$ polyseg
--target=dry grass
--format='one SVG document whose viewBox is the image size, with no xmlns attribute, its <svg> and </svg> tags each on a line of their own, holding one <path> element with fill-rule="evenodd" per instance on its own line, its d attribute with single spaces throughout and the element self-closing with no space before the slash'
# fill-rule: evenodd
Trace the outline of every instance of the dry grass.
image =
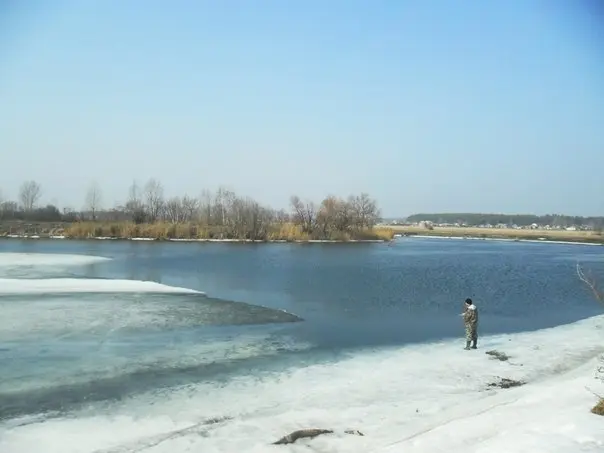
<svg viewBox="0 0 604 453">
<path fill-rule="evenodd" d="M 579 242 L 595 242 L 604 243 L 604 237 L 601 233 L 590 231 L 543 230 L 515 229 L 500 229 L 494 228 L 490 229 L 473 227 L 435 227 L 431 230 L 423 227 L 411 226 L 391 226 L 395 233 L 406 234 L 417 234 L 437 236 L 464 237 L 462 236 L 492 238 L 521 239 L 540 239 Z"/>
<path fill-rule="evenodd" d="M 599 403 L 594 406 L 591 411 L 592 413 L 597 415 L 604 416 L 604 399 L 600 399 Z"/>
<path fill-rule="evenodd" d="M 298 241 L 303 241 L 311 239 L 309 235 L 302 231 L 300 227 L 291 223 L 283 223 L 275 226 L 273 230 L 268 234 L 268 240 L 275 240 Z"/>
<path fill-rule="evenodd" d="M 153 224 L 135 224 L 131 222 L 115 222 L 111 223 L 97 222 L 78 222 L 65 227 L 64 233 L 65 237 L 82 239 L 104 237 L 128 239 L 133 238 L 146 238 L 159 240 L 174 239 L 249 239 L 245 237 L 235 237 L 223 228 L 193 223 L 175 224 L 158 222 Z M 264 239 L 271 241 L 305 241 L 322 238 L 312 236 L 302 231 L 299 226 L 289 223 L 271 225 Z M 365 239 L 366 240 L 391 240 L 394 234 L 392 228 L 377 228 L 356 232 L 352 234 L 335 234 L 327 239 L 342 241 Z"/>
<path fill-rule="evenodd" d="M 372 232 L 376 237 L 376 239 L 388 240 L 392 240 L 394 236 L 395 232 L 394 229 L 387 227 L 377 227 L 372 230 Z"/>
</svg>

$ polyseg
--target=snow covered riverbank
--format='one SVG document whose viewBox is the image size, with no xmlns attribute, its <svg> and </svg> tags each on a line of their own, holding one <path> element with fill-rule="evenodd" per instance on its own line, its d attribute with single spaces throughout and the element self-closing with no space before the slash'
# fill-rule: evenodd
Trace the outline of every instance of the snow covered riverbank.
<svg viewBox="0 0 604 453">
<path fill-rule="evenodd" d="M 0 427 L 0 451 L 7 453 L 37 453 L 43 444 L 45 453 L 76 453 L 142 451 L 153 453 L 206 452 L 371 452 L 445 452 L 534 453 L 601 452 L 604 448 L 604 418 L 590 413 L 597 400 L 585 387 L 604 394 L 602 383 L 594 378 L 597 356 L 603 352 L 604 317 L 596 317 L 573 324 L 535 332 L 483 338 L 478 351 L 462 351 L 461 343 L 448 341 L 383 350 L 368 350 L 351 354 L 343 360 L 298 367 L 285 371 L 243 376 L 226 383 L 207 382 L 158 394 L 149 393 L 98 411 L 88 411 L 20 426 L 13 420 Z M 269 444 L 294 430 L 314 427 L 332 429 L 336 433 L 298 441 L 294 444 L 274 446 Z M 520 387 L 505 389 L 488 386 L 501 378 L 517 380 L 526 383 Z M 497 350 L 508 355 L 510 359 L 502 361 L 484 353 L 489 350 Z M 344 434 L 349 429 L 361 430 L 363 437 Z M 207 419 L 217 419 L 216 423 L 208 424 Z"/>
</svg>

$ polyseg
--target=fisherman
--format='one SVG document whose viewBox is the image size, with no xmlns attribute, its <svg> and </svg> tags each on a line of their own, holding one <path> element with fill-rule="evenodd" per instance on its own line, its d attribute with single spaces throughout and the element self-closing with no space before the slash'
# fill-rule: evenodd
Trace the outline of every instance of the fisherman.
<svg viewBox="0 0 604 453">
<path fill-rule="evenodd" d="M 477 334 L 478 316 L 478 312 L 477 308 L 473 303 L 473 302 L 469 297 L 465 301 L 465 309 L 463 314 L 462 314 L 464 321 L 465 326 L 466 344 L 465 350 L 477 349 Z"/>
</svg>

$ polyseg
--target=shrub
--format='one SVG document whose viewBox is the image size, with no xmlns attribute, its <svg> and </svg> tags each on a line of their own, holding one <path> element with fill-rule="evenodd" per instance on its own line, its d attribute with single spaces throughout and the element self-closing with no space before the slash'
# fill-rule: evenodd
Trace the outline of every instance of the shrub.
<svg viewBox="0 0 604 453">
<path fill-rule="evenodd" d="M 251 233 L 246 231 L 238 231 L 224 227 L 191 222 L 187 223 L 170 223 L 166 222 L 146 223 L 138 223 L 130 221 L 120 222 L 102 222 L 80 221 L 66 226 L 64 233 L 66 237 L 81 239 L 97 237 L 128 238 L 148 238 L 160 240 L 171 239 L 249 239 Z M 295 241 L 307 241 L 311 239 L 324 239 L 340 241 L 357 240 L 391 240 L 394 235 L 394 230 L 390 228 L 378 228 L 358 230 L 333 231 L 325 237 L 317 231 L 311 234 L 304 232 L 300 226 L 293 223 L 275 223 L 266 227 L 266 231 L 256 232 L 256 239 Z"/>
<path fill-rule="evenodd" d="M 373 234 L 375 239 L 386 240 L 392 240 L 394 236 L 395 232 L 392 228 L 378 227 L 380 228 L 375 228 L 371 230 L 371 234 Z"/>
</svg>

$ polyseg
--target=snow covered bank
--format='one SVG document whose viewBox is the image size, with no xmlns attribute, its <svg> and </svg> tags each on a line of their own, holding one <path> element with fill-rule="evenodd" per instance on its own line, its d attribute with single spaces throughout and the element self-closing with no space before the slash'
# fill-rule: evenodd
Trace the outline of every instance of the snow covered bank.
<svg viewBox="0 0 604 453">
<path fill-rule="evenodd" d="M 597 317 L 570 325 L 529 333 L 482 338 L 477 351 L 463 351 L 463 340 L 356 353 L 336 362 L 305 365 L 285 371 L 241 376 L 228 382 L 205 383 L 136 397 L 111 407 L 91 409 L 77 414 L 20 426 L 10 422 L 0 425 L 0 450 L 4 453 L 38 453 L 41 444 L 45 453 L 115 453 L 129 451 L 156 453 L 203 452 L 316 452 L 391 453 L 395 452 L 500 453 L 559 453 L 604 451 L 604 419 L 589 412 L 596 400 L 584 387 L 604 393 L 601 384 L 594 379 L 595 357 L 604 350 L 604 317 Z M 336 433 L 288 445 L 269 445 L 294 430 L 313 427 L 333 429 Z M 525 381 L 526 385 L 511 389 L 489 389 L 488 384 L 499 377 Z M 511 356 L 508 361 L 498 361 L 484 353 L 494 348 Z M 365 437 L 342 434 L 347 429 L 359 429 Z"/>
<path fill-rule="evenodd" d="M 0 255 L 0 267 L 27 266 L 51 266 L 55 265 L 66 266 L 78 266 L 109 261 L 110 258 L 86 255 L 53 254 L 41 253 L 16 253 L 2 252 Z"/>
<path fill-rule="evenodd" d="M 586 386 L 594 387 L 593 370 L 597 361 L 593 359 L 584 365 L 564 374 L 539 383 L 515 390 L 501 391 L 497 394 L 451 411 L 416 430 L 417 431 L 376 450 L 383 453 L 448 451 L 452 453 L 473 452 L 508 453 L 532 452 L 537 453 L 604 452 L 604 418 L 593 415 L 589 411 L 596 402 L 593 395 L 586 390 Z"/>
<path fill-rule="evenodd" d="M 413 235 L 405 236 L 406 239 L 410 238 L 431 239 L 467 240 L 493 241 L 508 242 L 520 242 L 537 243 L 556 244 L 577 245 L 600 246 L 604 246 L 604 243 L 576 241 L 549 240 L 546 238 L 531 239 L 519 238 L 504 238 L 486 237 L 464 236 L 453 236 L 425 235 L 417 234 Z"/>
<path fill-rule="evenodd" d="M 0 278 L 0 295 L 21 294 L 77 293 L 88 292 L 96 293 L 101 292 L 139 292 L 205 294 L 202 292 L 191 289 L 169 286 L 154 282 L 149 281 L 102 279 L 53 278 L 49 279 L 12 279 Z"/>
</svg>

